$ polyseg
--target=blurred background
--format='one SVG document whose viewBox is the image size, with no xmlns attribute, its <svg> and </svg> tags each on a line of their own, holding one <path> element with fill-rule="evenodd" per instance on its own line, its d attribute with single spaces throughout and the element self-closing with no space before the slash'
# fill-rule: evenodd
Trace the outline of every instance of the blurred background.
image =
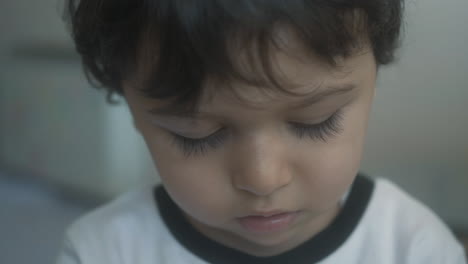
<svg viewBox="0 0 468 264">
<path fill-rule="evenodd" d="M 134 130 L 125 104 L 110 106 L 106 104 L 104 93 L 91 88 L 83 76 L 80 63 L 61 19 L 62 4 L 60 0 L 1 0 L 0 5 L 0 263 L 10 264 L 31 263 L 39 264 L 52 263 L 60 245 L 65 227 L 80 215 L 132 187 L 157 181 L 157 175 L 142 140 Z M 468 0 L 408 0 L 404 42 L 397 63 L 380 71 L 377 94 L 371 119 L 362 170 L 373 176 L 390 178 L 410 193 L 431 207 L 460 237 L 468 231 L 468 53 L 466 46 L 468 39 Z"/>
</svg>

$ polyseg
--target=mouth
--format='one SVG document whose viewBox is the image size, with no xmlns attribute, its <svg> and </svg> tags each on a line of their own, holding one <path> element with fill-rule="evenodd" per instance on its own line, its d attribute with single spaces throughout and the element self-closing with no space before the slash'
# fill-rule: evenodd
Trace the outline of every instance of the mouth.
<svg viewBox="0 0 468 264">
<path fill-rule="evenodd" d="M 242 227 L 248 231 L 253 233 L 260 234 L 272 233 L 282 231 L 288 229 L 293 223 L 298 216 L 301 211 L 282 212 L 273 212 L 255 213 L 255 214 L 237 218 L 237 220 Z"/>
</svg>

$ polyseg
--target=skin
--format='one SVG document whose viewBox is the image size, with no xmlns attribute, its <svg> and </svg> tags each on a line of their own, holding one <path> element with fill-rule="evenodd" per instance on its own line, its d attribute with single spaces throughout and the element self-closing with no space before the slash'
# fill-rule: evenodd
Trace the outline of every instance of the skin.
<svg viewBox="0 0 468 264">
<path fill-rule="evenodd" d="M 188 118 L 149 114 L 150 109 L 163 105 L 161 101 L 145 98 L 131 85 L 125 86 L 125 96 L 134 118 L 135 125 L 145 139 L 166 190 L 183 211 L 191 224 L 204 235 L 227 246 L 255 256 L 273 256 L 294 248 L 327 227 L 340 211 L 340 201 L 351 185 L 359 169 L 370 109 L 373 98 L 376 78 L 376 67 L 372 52 L 367 48 L 355 55 L 339 62 L 339 67 L 333 68 L 317 58 L 309 58 L 305 61 L 281 52 L 275 54 L 276 65 L 285 76 L 296 84 L 289 89 L 305 94 L 299 97 L 277 92 L 267 92 L 239 83 L 231 83 L 232 89 L 206 89 L 206 96 L 202 96 L 200 114 L 192 118 Z M 236 218 L 271 210 L 294 211 L 300 212 L 293 224 L 284 230 L 262 234 L 255 234 L 242 227 Z M 340 131 L 321 140 L 306 137 L 301 138 L 291 130 L 290 122 L 314 124 L 324 121 L 339 109 L 343 112 L 340 122 Z M 215 132 L 219 129 L 224 129 L 228 135 L 217 148 L 208 148 L 204 154 L 186 155 L 174 142 L 173 133 L 192 138 L 202 138 Z M 348 92 L 327 97 L 313 104 L 297 106 L 304 99 L 318 92 L 327 91 L 331 86 L 354 84 L 355 88 Z"/>
</svg>

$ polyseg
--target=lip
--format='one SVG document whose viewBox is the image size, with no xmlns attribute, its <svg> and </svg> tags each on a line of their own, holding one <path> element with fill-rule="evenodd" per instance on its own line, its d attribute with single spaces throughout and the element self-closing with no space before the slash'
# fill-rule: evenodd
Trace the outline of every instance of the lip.
<svg viewBox="0 0 468 264">
<path fill-rule="evenodd" d="M 247 217 L 252 216 L 257 216 L 268 217 L 276 215 L 288 213 L 292 213 L 285 210 L 273 210 L 269 211 L 258 211 L 250 215 L 245 216 Z"/>
<path fill-rule="evenodd" d="M 253 233 L 260 234 L 272 233 L 286 230 L 293 224 L 300 212 L 298 211 L 271 211 L 267 212 L 255 213 L 251 215 L 246 216 L 237 218 L 237 220 L 242 227 L 248 231 Z"/>
</svg>

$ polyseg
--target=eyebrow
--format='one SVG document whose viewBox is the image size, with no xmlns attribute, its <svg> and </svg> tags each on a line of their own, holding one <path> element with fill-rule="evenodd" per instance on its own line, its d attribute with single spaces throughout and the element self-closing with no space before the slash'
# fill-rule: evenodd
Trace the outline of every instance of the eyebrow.
<svg viewBox="0 0 468 264">
<path fill-rule="evenodd" d="M 332 97 L 337 96 L 342 94 L 346 94 L 356 89 L 357 85 L 354 83 L 347 83 L 345 84 L 335 85 L 329 86 L 324 89 L 316 89 L 321 91 L 319 91 L 307 97 L 301 101 L 295 104 L 292 108 L 304 108 L 304 107 L 313 105 L 326 99 Z"/>
<path fill-rule="evenodd" d="M 354 83 L 345 83 L 347 84 L 333 85 L 329 86 L 324 89 L 317 88 L 321 91 L 312 93 L 312 95 L 308 95 L 305 99 L 295 103 L 293 104 L 295 105 L 288 107 L 294 109 L 302 108 L 316 104 L 328 98 L 336 96 L 343 94 L 347 94 L 356 89 L 357 85 Z M 170 104 L 165 106 L 153 108 L 147 111 L 151 114 L 158 116 L 181 117 L 186 118 L 195 117 L 199 115 L 200 113 L 196 111 L 184 111 L 180 109 L 177 105 Z"/>
</svg>

